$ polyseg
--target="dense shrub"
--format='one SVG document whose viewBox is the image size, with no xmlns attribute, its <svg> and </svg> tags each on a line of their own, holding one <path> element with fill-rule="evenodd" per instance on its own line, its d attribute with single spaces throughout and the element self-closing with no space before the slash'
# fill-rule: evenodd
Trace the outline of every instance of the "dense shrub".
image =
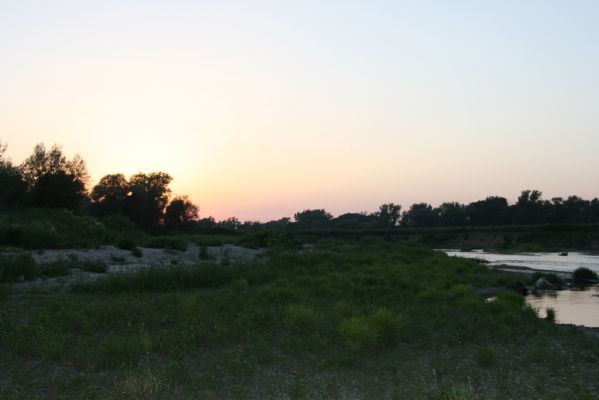
<svg viewBox="0 0 599 400">
<path fill-rule="evenodd" d="M 597 274 L 591 270 L 585 267 L 580 267 L 575 270 L 572 275 L 572 280 L 575 285 L 584 285 L 597 280 Z"/>
</svg>

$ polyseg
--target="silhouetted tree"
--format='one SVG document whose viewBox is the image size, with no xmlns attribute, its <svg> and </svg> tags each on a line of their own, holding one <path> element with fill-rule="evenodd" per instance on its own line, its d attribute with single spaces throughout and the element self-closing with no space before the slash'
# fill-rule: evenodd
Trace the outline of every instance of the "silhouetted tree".
<svg viewBox="0 0 599 400">
<path fill-rule="evenodd" d="M 224 229 L 228 230 L 235 231 L 239 229 L 241 225 L 240 221 L 235 217 L 230 217 L 230 218 L 218 222 L 217 226 Z"/>
<path fill-rule="evenodd" d="M 399 222 L 401 215 L 401 206 L 393 203 L 388 203 L 380 205 L 378 212 L 374 213 L 377 219 L 380 226 L 384 228 L 392 228 L 396 226 Z"/>
<path fill-rule="evenodd" d="M 541 217 L 543 213 L 542 208 L 547 206 L 545 202 L 541 202 L 542 192 L 535 190 L 523 190 L 518 198 L 517 202 L 512 208 L 512 222 L 516 224 L 530 224 L 541 223 L 543 222 Z"/>
<path fill-rule="evenodd" d="M 466 213 L 465 206 L 457 202 L 445 202 L 435 209 L 434 211 L 437 216 L 438 224 L 440 226 L 463 226 L 468 224 L 467 214 Z"/>
<path fill-rule="evenodd" d="M 217 226 L 217 224 L 215 220 L 212 216 L 209 217 L 200 219 L 194 224 L 197 230 L 206 231 L 214 230 Z"/>
<path fill-rule="evenodd" d="M 294 218 L 300 228 L 309 229 L 315 229 L 327 227 L 332 219 L 332 215 L 323 209 L 316 209 L 312 210 L 306 210 L 299 212 L 295 213 Z"/>
<path fill-rule="evenodd" d="M 19 170 L 5 155 L 7 145 L 0 142 L 0 204 L 11 205 L 27 205 L 27 186 L 21 175 Z"/>
<path fill-rule="evenodd" d="M 262 224 L 264 228 L 269 229 L 277 230 L 281 230 L 287 227 L 291 221 L 289 217 L 284 217 L 277 220 L 272 220 Z"/>
<path fill-rule="evenodd" d="M 167 205 L 164 218 L 166 227 L 177 230 L 183 230 L 190 229 L 192 222 L 198 219 L 199 215 L 199 211 L 198 207 L 188 200 L 186 196 L 175 198 Z"/>
<path fill-rule="evenodd" d="M 126 216 L 130 218 L 139 228 L 146 229 L 152 229 L 157 227 L 163 223 L 163 217 L 165 208 L 168 203 L 170 191 L 168 186 L 172 180 L 171 176 L 163 172 L 148 173 L 150 174 L 139 173 L 132 176 L 129 180 L 129 194 L 126 199 L 124 210 Z"/>
<path fill-rule="evenodd" d="M 59 208 L 65 208 L 71 210 L 76 210 L 80 208 L 86 197 L 85 184 L 74 176 L 62 171 L 44 174 L 39 178 L 34 186 L 31 194 L 33 205 L 38 207 Z"/>
<path fill-rule="evenodd" d="M 483 200 L 470 203 L 466 208 L 467 217 L 470 224 L 479 226 L 492 225 L 502 225 L 509 224 L 509 211 L 507 199 L 497 196 L 491 196 Z"/>
<path fill-rule="evenodd" d="M 376 215 L 372 214 L 368 214 L 363 212 L 364 213 L 346 213 L 332 219 L 330 223 L 333 228 L 338 229 L 370 229 L 375 228 L 380 226 L 379 220 Z"/>
<path fill-rule="evenodd" d="M 437 222 L 437 217 L 431 205 L 424 203 L 418 203 L 412 205 L 409 210 L 403 213 L 401 223 L 403 226 L 410 227 L 432 227 L 436 226 Z"/>
<path fill-rule="evenodd" d="M 101 178 L 98 184 L 93 189 L 90 195 L 91 203 L 91 209 L 94 214 L 102 216 L 116 214 L 123 214 L 124 209 L 129 193 L 129 184 L 123 174 L 110 174 Z"/>
<path fill-rule="evenodd" d="M 33 154 L 24 161 L 19 168 L 31 194 L 33 204 L 39 207 L 45 207 L 79 209 L 86 197 L 86 185 L 89 178 L 84 160 L 78 154 L 69 160 L 63 154 L 60 146 L 54 145 L 50 150 L 46 150 L 44 144 L 39 144 L 34 147 Z"/>
</svg>

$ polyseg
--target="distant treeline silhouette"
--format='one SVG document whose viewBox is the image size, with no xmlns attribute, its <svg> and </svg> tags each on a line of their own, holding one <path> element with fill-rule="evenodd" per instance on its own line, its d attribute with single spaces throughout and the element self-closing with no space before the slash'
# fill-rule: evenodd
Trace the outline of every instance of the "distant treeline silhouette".
<svg viewBox="0 0 599 400">
<path fill-rule="evenodd" d="M 323 209 L 304 210 L 295 214 L 293 220 L 287 217 L 267 222 L 240 222 L 235 216 L 218 222 L 212 217 L 199 219 L 199 208 L 185 196 L 171 197 L 170 184 L 173 178 L 165 172 L 139 173 L 127 178 L 121 173 L 105 175 L 89 192 L 88 188 L 89 178 L 85 162 L 78 154 L 69 160 L 64 154 L 60 146 L 55 145 L 49 150 L 42 144 L 35 145 L 32 155 L 19 165 L 15 165 L 5 156 L 6 145 L 0 142 L 0 205 L 9 206 L 49 208 L 61 208 L 127 223 L 144 230 L 160 230 L 194 232 L 224 232 L 262 229 L 355 230 L 475 226 L 529 225 L 534 224 L 599 223 L 599 199 L 585 200 L 577 196 L 544 200 L 539 190 L 523 190 L 515 204 L 509 204 L 505 197 L 493 196 L 466 205 L 455 202 L 446 202 L 437 207 L 424 203 L 413 204 L 404 212 L 399 204 L 385 203 L 374 213 L 348 213 L 335 217 Z"/>
</svg>

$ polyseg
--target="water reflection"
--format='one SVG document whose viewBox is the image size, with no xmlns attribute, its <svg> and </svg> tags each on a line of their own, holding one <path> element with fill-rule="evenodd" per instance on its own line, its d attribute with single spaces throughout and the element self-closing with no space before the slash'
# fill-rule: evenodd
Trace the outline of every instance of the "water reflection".
<svg viewBox="0 0 599 400">
<path fill-rule="evenodd" d="M 546 291 L 526 296 L 526 302 L 539 311 L 539 316 L 545 317 L 547 308 L 553 308 L 556 312 L 556 322 L 563 324 L 571 324 L 582 325 L 590 327 L 599 327 L 599 287 L 595 286 L 582 290 L 578 289 L 574 289 L 559 291 Z"/>
</svg>

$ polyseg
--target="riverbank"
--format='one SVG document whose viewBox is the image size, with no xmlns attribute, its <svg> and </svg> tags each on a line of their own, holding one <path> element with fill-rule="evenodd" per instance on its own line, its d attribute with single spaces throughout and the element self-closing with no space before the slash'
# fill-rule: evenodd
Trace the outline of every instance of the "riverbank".
<svg viewBox="0 0 599 400">
<path fill-rule="evenodd" d="M 449 257 L 418 245 L 366 239 L 359 241 L 317 241 L 309 250 L 268 249 L 262 261 L 217 263 L 149 269 L 132 274 L 114 275 L 94 282 L 78 285 L 64 293 L 18 295 L 3 292 L 0 319 L 0 398 L 271 398 L 472 399 L 597 397 L 599 344 L 576 327 L 560 327 L 541 319 L 514 293 L 503 291 L 494 302 L 482 302 L 473 288 L 521 283 L 523 275 L 492 270 L 473 261 Z"/>
</svg>

